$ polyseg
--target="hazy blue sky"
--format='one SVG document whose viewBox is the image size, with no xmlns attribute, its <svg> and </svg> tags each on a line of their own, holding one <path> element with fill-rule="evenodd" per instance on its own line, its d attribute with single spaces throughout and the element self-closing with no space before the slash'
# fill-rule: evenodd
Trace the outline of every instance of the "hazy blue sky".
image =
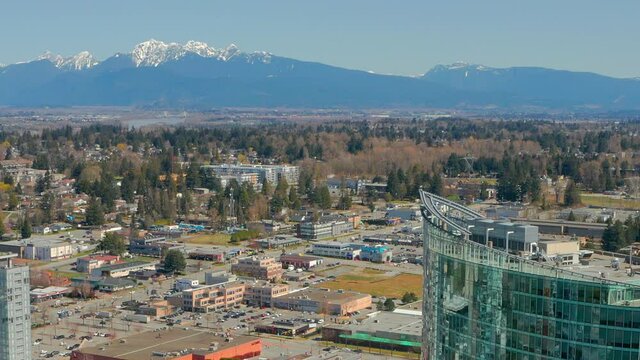
<svg viewBox="0 0 640 360">
<path fill-rule="evenodd" d="M 67 56 L 87 49 L 102 59 L 116 52 L 128 52 L 137 43 L 152 38 L 167 41 L 183 42 L 192 39 L 204 41 L 218 48 L 235 42 L 243 51 L 266 50 L 278 55 L 383 73 L 420 74 L 436 64 L 463 61 L 500 67 L 522 65 L 531 65 L 565 69 L 597 72 L 619 77 L 640 76 L 640 1 L 636 0 L 487 0 L 413 1 L 343 0 L 290 1 L 267 0 L 245 1 L 179 0 L 2 0 L 0 7 L 0 64 L 32 59 L 47 49 Z"/>
</svg>

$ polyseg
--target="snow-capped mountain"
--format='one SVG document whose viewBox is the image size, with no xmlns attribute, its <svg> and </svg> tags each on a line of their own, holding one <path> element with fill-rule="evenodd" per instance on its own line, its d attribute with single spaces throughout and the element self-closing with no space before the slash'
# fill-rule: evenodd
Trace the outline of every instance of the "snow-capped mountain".
<svg viewBox="0 0 640 360">
<path fill-rule="evenodd" d="M 248 54 L 242 53 L 234 43 L 225 48 L 216 49 L 203 42 L 195 41 L 189 41 L 183 45 L 178 43 L 166 43 L 153 39 L 151 39 L 135 46 L 131 54 L 134 63 L 136 67 L 145 66 L 151 66 L 156 67 L 167 62 L 179 60 L 190 54 L 206 58 L 216 59 L 220 61 L 228 61 L 237 56 L 244 56 L 248 62 L 253 62 L 258 61 L 267 63 L 270 59 L 271 55 L 265 52 L 259 52 Z"/>
<path fill-rule="evenodd" d="M 64 70 L 76 70 L 76 71 L 88 69 L 100 63 L 87 51 L 83 51 L 73 56 L 66 58 L 60 55 L 47 51 L 41 55 L 33 61 L 41 61 L 45 60 L 50 62 L 57 68 Z"/>
<path fill-rule="evenodd" d="M 272 55 L 266 52 L 242 53 L 235 44 L 231 44 L 225 48 L 214 48 L 203 42 L 190 40 L 184 44 L 174 43 L 167 43 L 153 39 L 147 41 L 137 44 L 129 54 L 116 54 L 117 57 L 124 56 L 130 56 L 131 60 L 135 67 L 157 67 L 166 63 L 179 60 L 189 55 L 195 55 L 203 58 L 214 59 L 225 62 L 235 58 L 241 58 L 249 63 L 269 63 Z M 96 59 L 87 51 L 81 52 L 73 56 L 66 58 L 58 54 L 47 51 L 32 61 L 41 61 L 45 60 L 50 62 L 56 67 L 63 70 L 74 70 L 78 71 L 91 68 L 101 63 Z"/>
<path fill-rule="evenodd" d="M 65 59 L 64 59 L 62 63 L 57 67 L 69 70 L 82 70 L 91 68 L 99 63 L 89 51 L 83 51 L 73 56 Z"/>
<path fill-rule="evenodd" d="M 463 62 L 436 66 L 420 77 L 393 76 L 343 68 L 277 56 L 264 52 L 245 53 L 232 44 L 224 48 L 216 48 L 203 42 L 167 43 L 152 39 L 136 45 L 129 53 L 118 53 L 100 62 L 87 51 L 66 58 L 48 51 L 33 61 L 4 66 L 0 71 L 0 105 L 41 106 L 108 105 L 127 106 L 198 107 L 207 109 L 220 106 L 243 107 L 308 107 L 375 108 L 384 107 L 490 109 L 562 109 L 572 111 L 640 110 L 640 82 L 636 79 L 618 79 L 595 74 L 529 67 L 497 68 Z"/>
</svg>

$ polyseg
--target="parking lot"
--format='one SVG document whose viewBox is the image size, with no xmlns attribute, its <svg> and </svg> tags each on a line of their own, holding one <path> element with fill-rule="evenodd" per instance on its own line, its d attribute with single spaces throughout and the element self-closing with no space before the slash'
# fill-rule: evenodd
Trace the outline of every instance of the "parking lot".
<svg viewBox="0 0 640 360">
<path fill-rule="evenodd" d="M 180 310 L 173 315 L 144 322 L 127 321 L 134 311 L 127 307 L 127 303 L 137 301 L 142 303 L 163 298 L 171 289 L 175 279 L 168 279 L 161 282 L 143 281 L 134 289 L 113 294 L 100 294 L 99 299 L 68 299 L 52 300 L 36 304 L 32 319 L 33 324 L 46 324 L 32 330 L 33 357 L 68 359 L 71 352 L 83 342 L 90 346 L 95 346 L 138 333 L 174 327 L 201 329 L 231 335 L 258 335 L 263 339 L 264 357 L 272 359 L 307 353 L 320 353 L 328 346 L 313 338 L 300 338 L 283 340 L 275 335 L 254 333 L 255 325 L 280 320 L 288 320 L 318 324 L 351 320 L 342 318 L 277 309 L 261 309 L 241 305 L 208 313 L 185 313 Z M 327 258 L 324 264 L 313 271 L 309 279 L 288 282 L 292 289 L 310 286 L 321 287 L 324 282 L 349 273 L 354 267 L 379 271 L 391 276 L 403 273 L 422 274 L 422 267 L 411 263 L 379 264 L 361 261 Z M 231 264 L 216 264 L 206 261 L 188 260 L 187 274 L 183 276 L 204 283 L 204 273 L 208 271 L 229 270 Z M 361 235 L 372 234 L 382 235 L 400 231 L 401 226 L 362 230 Z M 392 245 L 393 253 L 419 254 L 422 249 L 405 245 Z M 71 271 L 72 261 L 48 265 Z M 264 255 L 278 257 L 282 249 L 265 250 Z M 354 320 L 376 309 L 369 309 L 353 315 Z M 295 250 L 302 253 L 310 249 L 310 245 L 303 245 Z M 354 241 L 350 236 L 337 241 Z"/>
</svg>

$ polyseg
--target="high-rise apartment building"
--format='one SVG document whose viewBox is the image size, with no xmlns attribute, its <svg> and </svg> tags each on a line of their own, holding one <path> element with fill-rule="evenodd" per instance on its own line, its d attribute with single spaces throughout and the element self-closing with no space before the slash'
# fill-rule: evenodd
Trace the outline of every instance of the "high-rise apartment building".
<svg viewBox="0 0 640 360">
<path fill-rule="evenodd" d="M 12 263 L 12 259 L 18 255 L 12 254 L 0 253 L 0 360 L 26 360 L 31 359 L 31 333 L 29 271 L 28 266 L 16 266 Z"/>
<path fill-rule="evenodd" d="M 479 227 L 483 216 L 470 209 L 432 194 L 421 192 L 424 239 L 423 359 L 434 360 L 516 360 L 571 359 L 576 360 L 617 359 L 640 359 L 640 286 L 636 270 L 624 262 L 624 258 L 612 258 L 596 254 L 589 258 L 582 257 L 581 262 L 563 261 L 572 254 L 546 254 L 544 250 L 552 247 L 542 240 L 531 237 L 538 229 L 516 229 L 518 224 L 495 224 L 483 223 L 483 232 L 474 231 L 473 226 Z"/>
</svg>

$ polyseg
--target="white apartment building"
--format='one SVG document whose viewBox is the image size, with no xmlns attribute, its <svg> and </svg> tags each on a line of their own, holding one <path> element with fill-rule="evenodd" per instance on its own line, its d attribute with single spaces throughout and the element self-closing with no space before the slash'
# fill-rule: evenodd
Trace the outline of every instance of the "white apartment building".
<svg viewBox="0 0 640 360">
<path fill-rule="evenodd" d="M 219 165 L 204 165 L 203 169 L 218 176 L 246 174 L 258 174 L 260 183 L 267 181 L 275 185 L 282 178 L 286 179 L 287 183 L 291 186 L 297 186 L 299 175 L 299 167 L 288 165 L 265 165 L 243 164 L 221 164 Z"/>
<path fill-rule="evenodd" d="M 29 268 L 26 266 L 14 266 L 11 259 L 18 255 L 12 254 L 0 253 L 0 360 L 25 360 L 31 359 L 31 330 L 30 301 Z"/>
</svg>

